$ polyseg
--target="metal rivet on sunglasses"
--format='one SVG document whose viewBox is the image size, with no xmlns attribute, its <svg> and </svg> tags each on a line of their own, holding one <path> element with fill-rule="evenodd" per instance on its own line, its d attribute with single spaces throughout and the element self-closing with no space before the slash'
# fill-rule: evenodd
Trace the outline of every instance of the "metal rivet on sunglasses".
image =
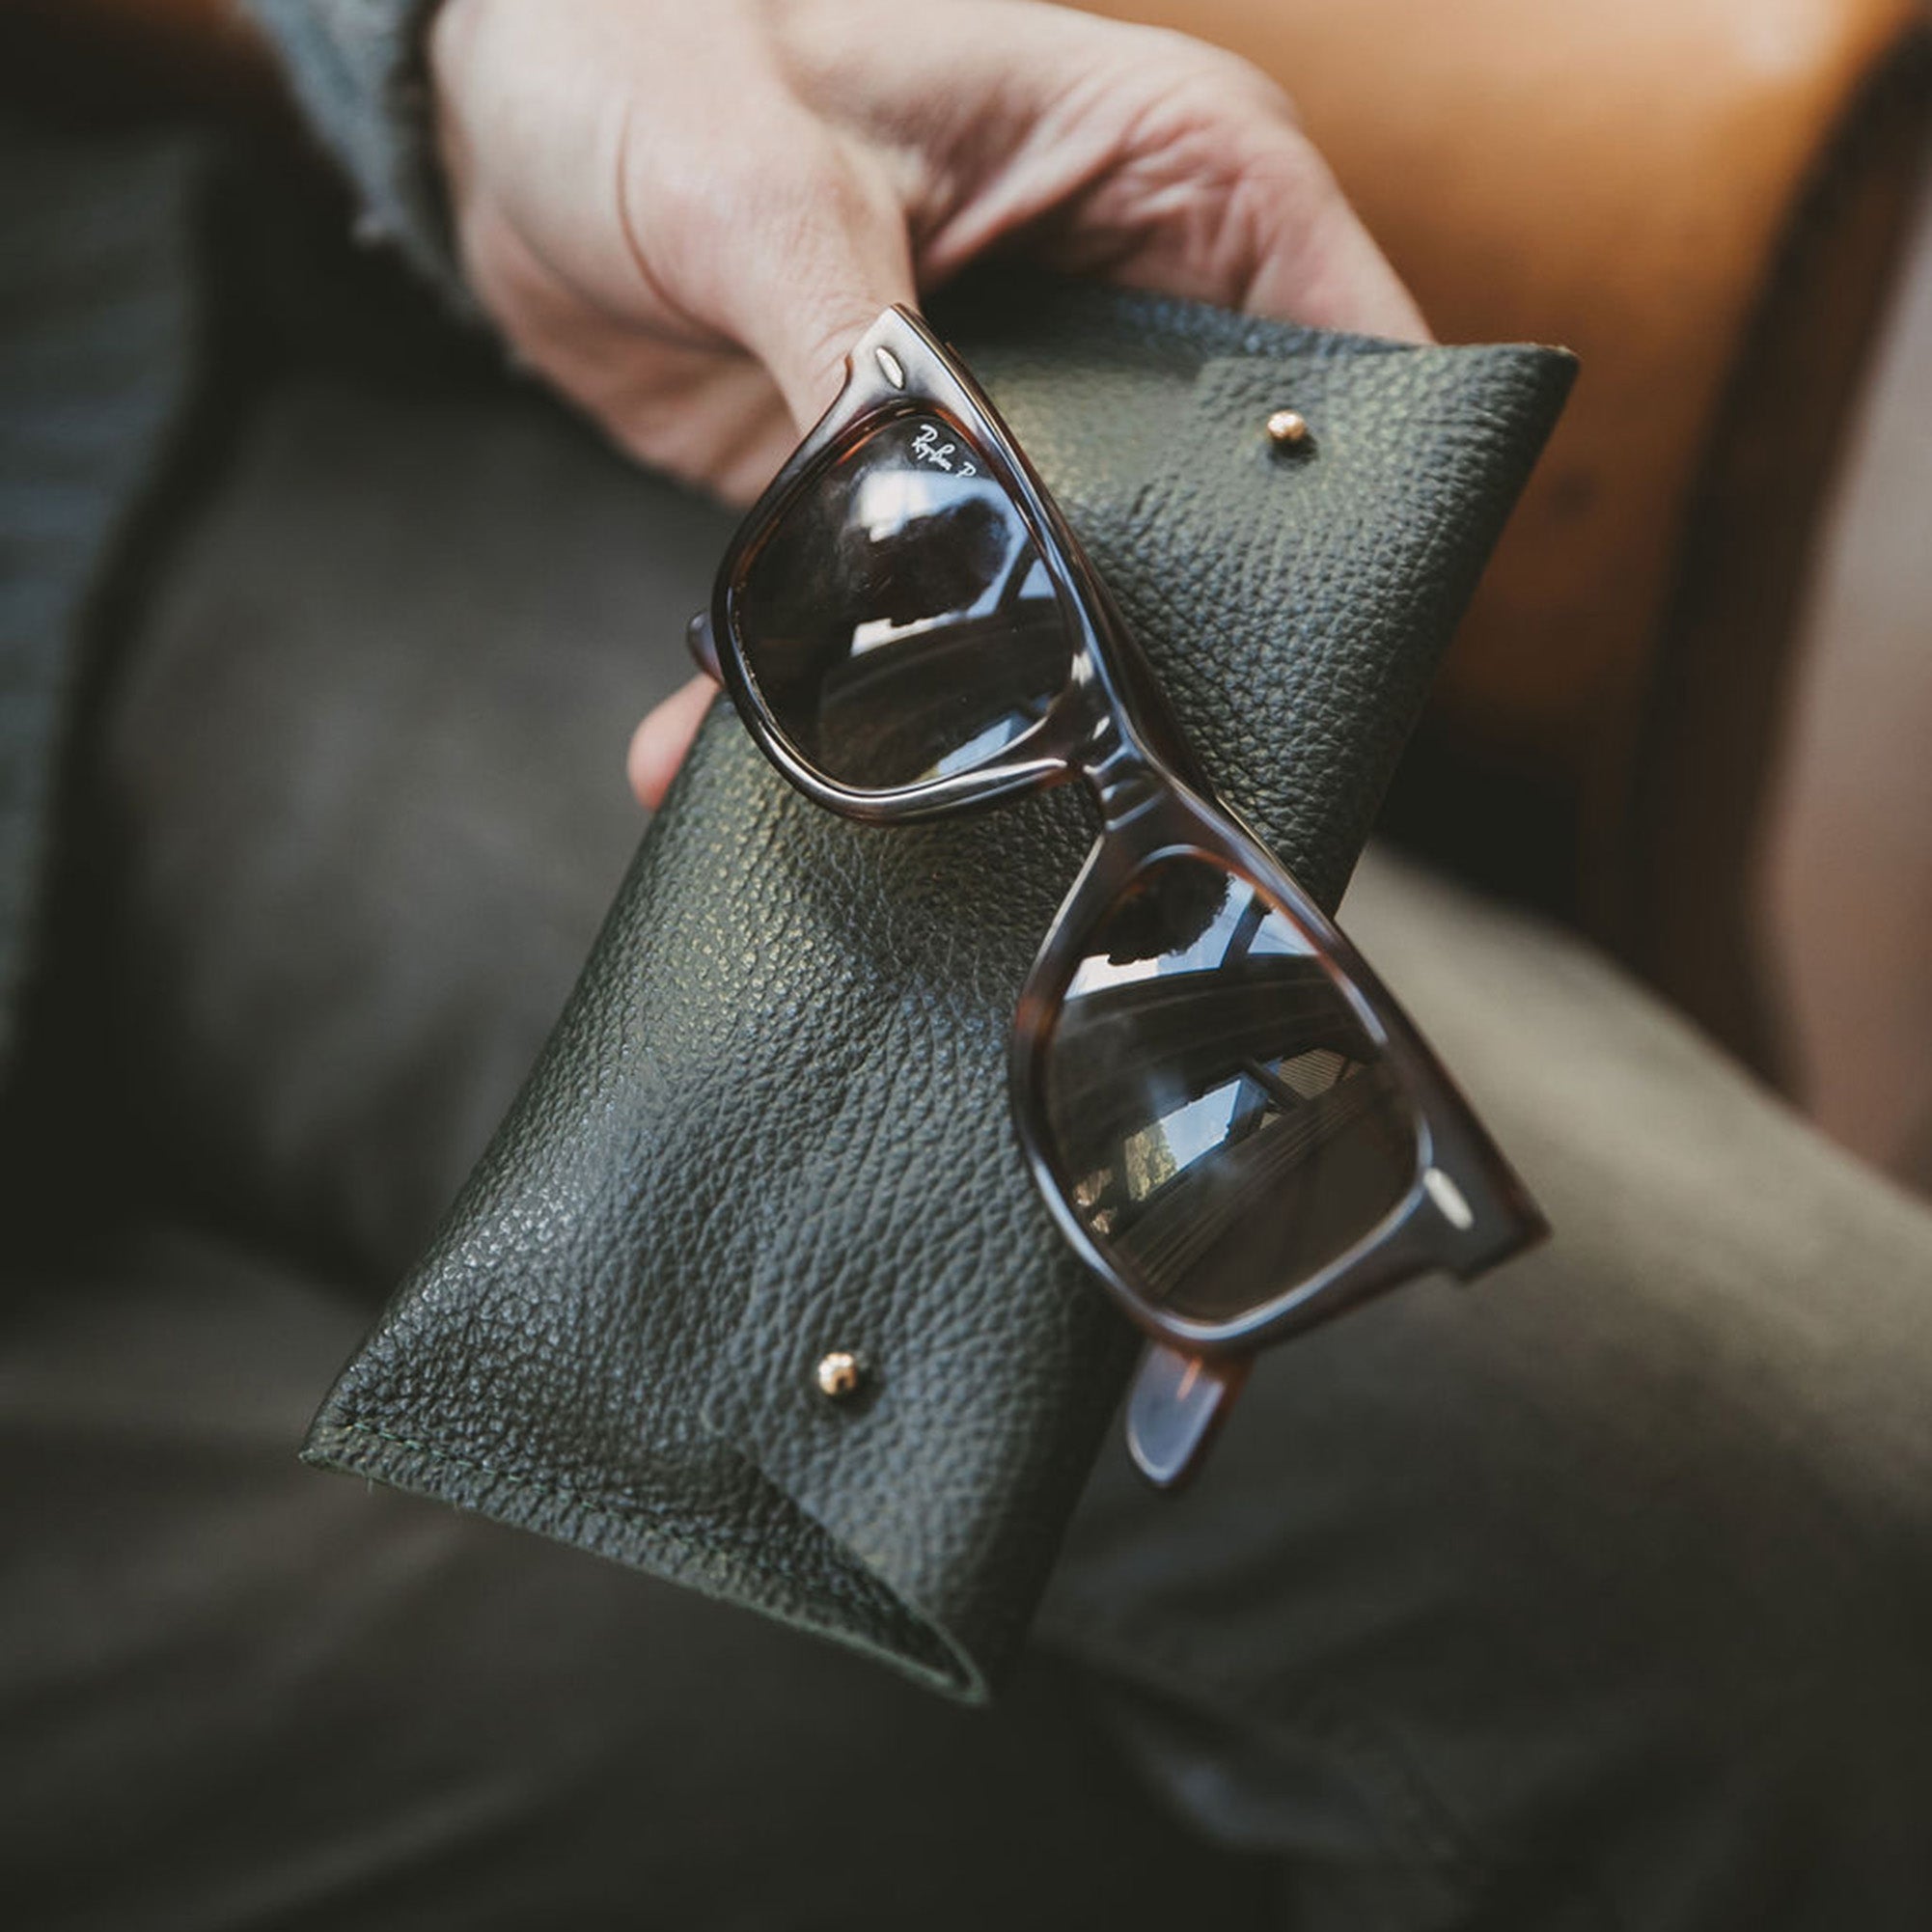
<svg viewBox="0 0 1932 1932">
<path fill-rule="evenodd" d="M 1270 414 L 1265 423 L 1266 434 L 1278 450 L 1298 449 L 1309 441 L 1310 426 L 1300 413 L 1291 409 L 1282 408 Z"/>
<path fill-rule="evenodd" d="M 903 369 L 897 357 L 888 349 L 882 346 L 875 346 L 874 353 L 878 365 L 887 381 L 897 388 L 904 388 L 905 376 Z"/>
<path fill-rule="evenodd" d="M 1438 1167 L 1429 1167 L 1422 1176 L 1425 1189 L 1446 1219 L 1457 1229 L 1466 1231 L 1474 1226 L 1475 1215 L 1466 1198 L 1450 1177 Z"/>
<path fill-rule="evenodd" d="M 866 1376 L 865 1364 L 859 1355 L 849 1350 L 834 1350 L 823 1356 L 815 1366 L 814 1379 L 818 1390 L 827 1399 L 837 1402 L 848 1401 L 860 1392 Z"/>
</svg>

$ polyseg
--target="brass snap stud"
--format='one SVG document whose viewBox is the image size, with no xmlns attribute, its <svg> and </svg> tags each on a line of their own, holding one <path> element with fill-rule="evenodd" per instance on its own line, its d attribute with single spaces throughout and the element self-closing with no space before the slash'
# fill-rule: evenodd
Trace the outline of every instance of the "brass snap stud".
<svg viewBox="0 0 1932 1932">
<path fill-rule="evenodd" d="M 859 1393 L 865 1380 L 865 1366 L 859 1355 L 849 1350 L 833 1350 L 822 1357 L 816 1366 L 814 1379 L 819 1393 L 830 1401 L 846 1402 Z"/>
<path fill-rule="evenodd" d="M 1301 449 L 1310 439 L 1310 425 L 1298 411 L 1282 407 L 1271 413 L 1266 420 L 1265 431 L 1272 445 L 1279 451 L 1291 451 Z"/>
</svg>

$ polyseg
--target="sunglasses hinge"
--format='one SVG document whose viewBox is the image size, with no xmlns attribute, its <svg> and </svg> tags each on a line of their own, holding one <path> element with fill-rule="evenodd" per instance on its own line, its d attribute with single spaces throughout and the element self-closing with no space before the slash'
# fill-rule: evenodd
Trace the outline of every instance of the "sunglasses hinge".
<svg viewBox="0 0 1932 1932">
<path fill-rule="evenodd" d="M 1116 737 L 1101 757 L 1083 765 L 1083 774 L 1093 796 L 1103 825 L 1111 830 L 1137 816 L 1166 793 L 1163 781 L 1141 748 L 1124 736 Z"/>
</svg>

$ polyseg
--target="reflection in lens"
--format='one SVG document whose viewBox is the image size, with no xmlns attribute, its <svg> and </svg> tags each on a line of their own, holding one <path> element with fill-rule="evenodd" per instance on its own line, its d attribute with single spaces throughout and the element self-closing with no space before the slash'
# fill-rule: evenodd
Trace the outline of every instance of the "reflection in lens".
<svg viewBox="0 0 1932 1932">
<path fill-rule="evenodd" d="M 1071 648 L 1058 597 L 1020 514 L 980 455 L 959 431 L 932 417 L 907 415 L 871 431 L 835 458 L 797 497 L 758 550 L 735 602 L 735 618 L 752 676 L 785 735 L 803 758 L 828 778 L 856 790 L 891 789 L 984 766 L 1040 718 L 1066 683 Z"/>
<path fill-rule="evenodd" d="M 1045 1042 L 1041 1073 L 1050 1155 L 1067 1199 L 1089 1232 L 1162 1308 L 1198 1321 L 1225 1323 L 1252 1314 L 1308 1280 L 1372 1231 L 1408 1194 L 1420 1162 L 1414 1116 L 1379 1051 L 1297 925 L 1257 891 L 1202 858 L 1165 860 L 1135 879 L 1090 935 Z"/>
</svg>

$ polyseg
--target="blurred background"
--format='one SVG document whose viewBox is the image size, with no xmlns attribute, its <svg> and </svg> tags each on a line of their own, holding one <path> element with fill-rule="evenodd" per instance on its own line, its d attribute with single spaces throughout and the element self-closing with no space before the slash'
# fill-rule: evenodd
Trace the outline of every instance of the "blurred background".
<svg viewBox="0 0 1932 1932">
<path fill-rule="evenodd" d="M 23 1073 L 25 1133 L 0 1155 L 19 1218 L 35 1205 L 32 1156 L 64 1145 L 82 1202 L 41 1280 L 23 1279 L 0 1352 L 2 1520 L 28 1524 L 0 1599 L 0 1720 L 12 1725 L 11 1859 L 47 1890 L 46 1924 L 135 1924 L 171 1833 L 203 1848 L 214 1908 L 168 1923 L 264 1923 L 289 1879 L 289 1924 L 333 1923 L 401 1875 L 418 1925 L 564 1923 L 516 1833 L 592 1876 L 613 1856 L 708 1873 L 761 1831 L 775 1873 L 813 1872 L 859 1816 L 971 1903 L 1024 1893 L 1029 1858 L 1079 1875 L 1088 1915 L 1197 1906 L 1206 1880 L 1099 1736 L 1084 1689 L 1042 1667 L 990 1727 L 872 1670 L 568 1551 L 298 1470 L 290 1449 L 337 1365 L 462 1180 L 551 1025 L 639 834 L 620 765 L 629 723 L 686 674 L 678 618 L 703 598 L 731 516 L 623 465 L 443 319 L 396 260 L 350 242 L 350 207 L 227 0 L 3 0 L 0 96 L 126 157 L 182 117 L 223 130 L 228 157 L 204 233 L 102 232 L 67 290 L 0 285 L 23 336 L 68 298 L 85 315 L 145 238 L 219 270 L 221 423 L 169 469 L 182 484 L 87 628 L 113 646 L 87 753 L 49 1004 L 58 1051 Z M 1489 572 L 1385 811 L 1385 834 L 1448 872 L 1589 938 L 1835 1140 L 1907 1188 L 1932 1197 L 1932 113 L 1927 12 L 1914 0 L 1125 0 L 1103 9 L 1221 41 L 1277 75 L 1444 340 L 1536 339 L 1572 345 L 1584 365 L 1571 405 Z M 1507 1573 L 1426 1486 L 1493 1504 L 1504 1550 L 1547 1529 L 1493 1471 L 1460 1487 L 1445 1413 L 1391 1400 L 1369 1433 L 1398 1446 L 1389 1488 L 1427 1580 Z M 1631 1503 L 1618 1437 L 1598 1505 L 1548 1533 L 1606 1566 L 1587 1689 L 1615 1702 Z M 1642 1504 L 1750 1591 L 1784 1531 L 1785 1487 L 1725 1523 L 1670 1470 Z M 1508 1621 L 1466 1615 L 1417 1639 L 1463 1691 L 1526 1683 Z M 989 1792 L 1004 1803 L 1013 1869 L 945 1865 L 950 1824 Z M 818 1755 L 774 1805 L 750 1804 L 743 1756 L 805 1738 Z M 1837 1198 L 1854 1231 L 1926 1218 L 1858 1174 Z M 349 1784 L 379 1795 L 421 1831 L 369 1839 Z M 1904 1237 L 1862 1265 L 1905 1300 L 1918 1285 Z M 1342 1380 L 1302 1368 L 1275 1412 L 1303 1419 Z M 1527 974 L 1579 954 L 1512 918 Z M 1628 987 L 1574 974 L 1578 1032 Z M 1787 1679 L 1841 1703 L 1798 1627 Z M 1831 1449 L 1791 1388 L 1771 1387 L 1780 1427 Z M 1789 1134 L 1792 1172 L 1851 1172 L 1808 1134 Z M 1660 1347 L 1660 1410 L 1702 1383 Z M 179 345 L 149 305 L 118 349 Z M 710 1685 L 735 1686 L 759 1725 L 719 1724 Z M 18 168 L 0 179 L 24 223 L 42 198 Z M 1821 1275 L 1858 1243 L 1820 1216 Z M 1718 1376 L 1733 1337 L 1684 1328 Z M 1583 1277 L 1549 1320 L 1587 1314 L 1597 1277 Z M 139 1856 L 97 1870 L 121 1818 Z M 1427 1560 L 1436 1519 L 1456 1535 L 1454 1560 Z M 1443 1731 L 1485 1734 L 1450 1697 Z"/>
<path fill-rule="evenodd" d="M 1917 195 L 1931 147 L 1923 10 L 1912 0 L 1711 0 L 1613 9 L 1480 0 L 1451 12 L 1392 0 L 1346 8 L 1211 4 L 1113 8 L 1226 41 L 1276 73 L 1444 339 L 1528 338 L 1567 343 L 1584 362 L 1574 400 L 1450 658 L 1435 709 L 1388 811 L 1389 829 L 1463 873 L 1576 922 L 1859 1153 L 1920 1190 L 1932 1189 L 1932 232 Z"/>
<path fill-rule="evenodd" d="M 1926 14 L 1915 0 L 1694 0 L 1627 8 L 1479 0 L 1447 11 L 1425 0 L 1112 0 L 1100 10 L 1181 28 L 1239 50 L 1278 76 L 1444 340 L 1539 339 L 1573 345 L 1585 370 L 1572 404 L 1457 644 L 1432 713 L 1387 811 L 1390 833 L 1472 879 L 1575 924 L 1635 969 L 1848 1146 L 1918 1190 L 1932 1188 L 1932 234 L 1915 194 L 1928 155 Z M 278 121 L 277 83 L 225 0 L 16 0 L 7 18 L 11 69 L 32 89 L 110 120 L 186 100 L 262 134 Z"/>
</svg>

